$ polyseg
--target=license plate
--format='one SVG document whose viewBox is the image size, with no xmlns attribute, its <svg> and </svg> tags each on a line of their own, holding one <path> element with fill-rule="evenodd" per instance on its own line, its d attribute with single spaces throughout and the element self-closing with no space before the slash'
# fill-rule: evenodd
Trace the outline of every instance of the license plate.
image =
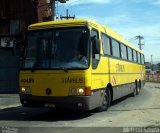
<svg viewBox="0 0 160 133">
<path fill-rule="evenodd" d="M 44 103 L 44 107 L 51 108 L 55 108 L 55 104 L 50 103 L 46 103 L 45 105 Z"/>
</svg>

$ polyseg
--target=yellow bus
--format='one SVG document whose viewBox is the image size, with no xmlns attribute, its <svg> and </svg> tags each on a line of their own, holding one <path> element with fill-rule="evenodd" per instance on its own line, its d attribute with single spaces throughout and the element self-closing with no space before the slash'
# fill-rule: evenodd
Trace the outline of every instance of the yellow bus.
<svg viewBox="0 0 160 133">
<path fill-rule="evenodd" d="M 124 39 L 122 36 L 115 32 L 110 28 L 99 24 L 91 20 L 60 20 L 56 21 L 45 22 L 29 25 L 26 37 L 26 46 L 20 74 L 20 100 L 23 106 L 28 107 L 39 107 L 54 108 L 58 107 L 67 109 L 80 110 L 91 110 L 96 108 L 100 111 L 104 111 L 107 110 L 111 102 L 124 96 L 128 95 L 137 96 L 145 83 L 145 74 L 144 55 L 142 51 Z"/>
</svg>

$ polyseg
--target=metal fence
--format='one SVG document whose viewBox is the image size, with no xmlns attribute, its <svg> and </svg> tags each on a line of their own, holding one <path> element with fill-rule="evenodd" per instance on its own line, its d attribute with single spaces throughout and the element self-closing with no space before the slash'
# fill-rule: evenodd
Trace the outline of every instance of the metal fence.
<svg viewBox="0 0 160 133">
<path fill-rule="evenodd" d="M 146 74 L 146 81 L 151 82 L 156 82 L 160 83 L 160 74 Z"/>
</svg>

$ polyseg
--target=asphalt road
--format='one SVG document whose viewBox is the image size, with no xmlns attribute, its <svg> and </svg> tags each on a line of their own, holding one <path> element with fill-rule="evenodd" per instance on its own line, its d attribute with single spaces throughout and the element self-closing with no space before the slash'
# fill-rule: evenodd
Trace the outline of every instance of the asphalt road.
<svg viewBox="0 0 160 133">
<path fill-rule="evenodd" d="M 147 83 L 138 96 L 134 97 L 126 97 L 119 100 L 113 103 L 109 110 L 105 112 L 96 112 L 95 110 L 84 113 L 85 112 L 75 112 L 63 110 L 36 109 L 30 108 L 25 108 L 20 106 L 0 111 L 0 128 L 1 126 L 0 132 L 11 131 L 27 133 L 28 132 L 32 132 L 36 133 L 41 132 L 47 133 L 52 132 L 61 132 L 70 133 L 75 132 L 79 133 L 84 132 L 106 132 L 114 133 L 115 131 L 119 132 L 123 132 L 124 128 L 127 127 L 160 127 L 160 84 L 151 83 Z"/>
</svg>

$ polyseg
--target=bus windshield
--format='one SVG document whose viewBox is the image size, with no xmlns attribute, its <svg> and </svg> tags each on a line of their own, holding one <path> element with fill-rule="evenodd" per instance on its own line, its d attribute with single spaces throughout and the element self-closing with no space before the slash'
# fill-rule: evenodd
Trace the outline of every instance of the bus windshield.
<svg viewBox="0 0 160 133">
<path fill-rule="evenodd" d="M 62 29 L 53 29 L 41 30 L 29 31 L 27 38 L 27 48 L 26 46 L 24 58 L 22 65 L 22 68 L 27 69 L 78 69 L 80 68 L 85 69 L 89 67 L 89 30 L 85 28 L 66 28 Z"/>
</svg>

